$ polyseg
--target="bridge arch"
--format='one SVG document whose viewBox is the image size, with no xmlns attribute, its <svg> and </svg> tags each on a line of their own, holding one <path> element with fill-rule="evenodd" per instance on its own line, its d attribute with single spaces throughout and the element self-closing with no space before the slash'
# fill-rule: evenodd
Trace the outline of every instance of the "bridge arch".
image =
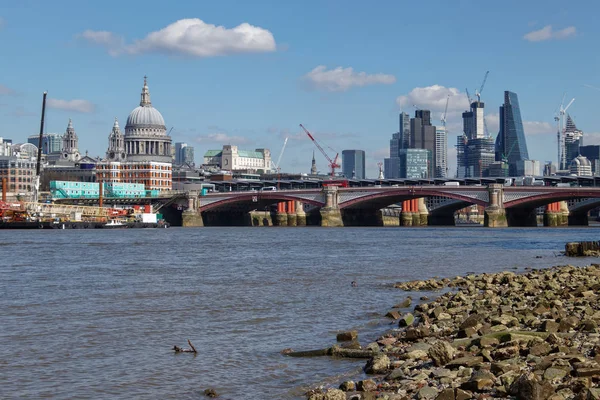
<svg viewBox="0 0 600 400">
<path fill-rule="evenodd" d="M 200 196 L 200 203 L 199 212 L 213 211 L 218 211 L 224 208 L 239 206 L 250 206 L 246 208 L 263 208 L 274 203 L 284 201 L 298 201 L 320 207 L 324 207 L 324 202 L 308 198 L 308 199 L 291 193 L 275 192 L 268 193 L 262 192 L 247 192 L 249 193 L 238 194 L 234 196 L 227 196 L 203 205 L 203 199 L 209 200 L 209 197 L 204 198 Z"/>
<path fill-rule="evenodd" d="M 472 197 L 464 193 L 442 190 L 435 188 L 422 188 L 424 187 L 414 188 L 410 187 L 408 188 L 401 188 L 366 194 L 366 195 L 345 200 L 340 199 L 339 205 L 340 209 L 354 209 L 366 208 L 371 209 L 376 208 L 380 209 L 390 205 L 411 199 L 436 196 L 445 197 L 460 201 L 465 206 L 472 204 L 487 206 L 487 198 L 488 194 L 487 190 L 478 192 L 486 195 L 481 198 Z"/>
<path fill-rule="evenodd" d="M 598 191 L 586 190 L 574 190 L 576 191 L 547 192 L 519 198 L 512 200 L 504 200 L 504 208 L 511 208 L 522 207 L 529 208 L 536 208 L 554 202 L 585 198 L 597 198 L 600 202 L 600 194 Z"/>
</svg>

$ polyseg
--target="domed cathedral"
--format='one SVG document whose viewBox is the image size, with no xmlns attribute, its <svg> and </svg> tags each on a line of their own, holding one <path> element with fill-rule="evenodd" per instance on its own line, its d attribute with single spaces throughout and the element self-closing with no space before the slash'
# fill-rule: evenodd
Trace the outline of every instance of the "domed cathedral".
<svg viewBox="0 0 600 400">
<path fill-rule="evenodd" d="M 109 146 L 106 155 L 107 160 L 112 161 L 125 161 L 126 159 L 125 147 L 124 140 L 124 136 L 120 130 L 117 118 L 115 120 L 113 127 L 109 136 Z"/>
<path fill-rule="evenodd" d="M 147 83 L 147 78 L 145 75 L 141 98 L 140 105 L 133 110 L 128 117 L 125 129 L 124 144 L 127 161 L 150 161 L 172 163 L 171 146 L 171 139 L 167 134 L 164 120 L 160 112 L 152 106 L 149 90 Z"/>
<path fill-rule="evenodd" d="M 61 159 L 67 161 L 74 162 L 78 161 L 81 157 L 78 148 L 78 138 L 73 126 L 71 118 L 69 120 L 68 125 L 65 133 L 63 137 L 63 141 Z"/>
</svg>

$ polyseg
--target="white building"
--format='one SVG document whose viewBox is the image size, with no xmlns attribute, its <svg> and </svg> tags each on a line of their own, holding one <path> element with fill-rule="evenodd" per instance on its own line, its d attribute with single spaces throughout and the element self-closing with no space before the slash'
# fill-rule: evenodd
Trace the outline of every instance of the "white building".
<svg viewBox="0 0 600 400">
<path fill-rule="evenodd" d="M 224 170 L 233 171 L 237 170 L 266 171 L 271 169 L 271 154 L 269 149 L 255 149 L 254 151 L 238 150 L 238 146 L 228 145 L 224 145 L 222 150 L 209 150 L 205 153 L 203 163 L 206 165 L 210 165 L 218 167 Z"/>
<path fill-rule="evenodd" d="M 592 176 L 592 170 L 590 160 L 585 157 L 580 155 L 572 160 L 570 164 L 570 173 L 579 176 Z"/>
<path fill-rule="evenodd" d="M 447 152 L 448 148 L 447 137 L 447 133 L 446 129 L 442 126 L 436 127 L 435 146 L 435 159 L 434 161 L 435 169 L 434 173 L 436 178 L 446 178 L 448 174 L 448 159 Z"/>
<path fill-rule="evenodd" d="M 516 176 L 541 176 L 542 174 L 541 165 L 540 161 L 536 160 L 519 160 L 515 162 L 516 166 Z"/>
</svg>

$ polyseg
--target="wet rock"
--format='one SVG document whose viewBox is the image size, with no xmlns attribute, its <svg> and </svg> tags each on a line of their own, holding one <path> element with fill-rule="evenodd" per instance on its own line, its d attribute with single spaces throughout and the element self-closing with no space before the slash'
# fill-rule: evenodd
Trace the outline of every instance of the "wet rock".
<svg viewBox="0 0 600 400">
<path fill-rule="evenodd" d="M 204 395 L 207 397 L 212 398 L 216 398 L 219 396 L 215 390 L 211 388 L 204 390 Z"/>
<path fill-rule="evenodd" d="M 430 347 L 427 354 L 433 361 L 435 366 L 444 366 L 454 358 L 456 351 L 449 343 L 441 340 L 438 340 Z"/>
<path fill-rule="evenodd" d="M 404 327 L 412 325 L 414 321 L 414 317 L 411 313 L 407 313 L 399 319 L 399 325 L 400 327 Z"/>
<path fill-rule="evenodd" d="M 353 391 L 357 390 L 356 389 L 356 383 L 353 381 L 346 381 L 342 383 L 341 382 L 339 389 L 346 392 Z"/>
<path fill-rule="evenodd" d="M 358 333 L 355 329 L 351 331 L 347 331 L 338 333 L 336 337 L 337 341 L 351 341 L 357 339 L 358 335 Z"/>
<path fill-rule="evenodd" d="M 357 390 L 362 392 L 373 391 L 377 389 L 377 383 L 372 379 L 365 379 L 367 380 L 362 380 L 357 382 Z"/>
<path fill-rule="evenodd" d="M 399 312 L 395 310 L 391 310 L 386 313 L 385 317 L 395 320 L 401 319 L 400 318 L 401 316 Z"/>
<path fill-rule="evenodd" d="M 408 297 L 400 303 L 394 306 L 396 308 L 407 308 L 411 306 L 412 302 L 412 301 L 411 297 Z"/>
<path fill-rule="evenodd" d="M 388 371 L 390 367 L 390 360 L 388 356 L 384 354 L 378 354 L 370 359 L 367 363 L 364 369 L 365 373 L 370 374 L 379 374 L 384 373 Z"/>
</svg>

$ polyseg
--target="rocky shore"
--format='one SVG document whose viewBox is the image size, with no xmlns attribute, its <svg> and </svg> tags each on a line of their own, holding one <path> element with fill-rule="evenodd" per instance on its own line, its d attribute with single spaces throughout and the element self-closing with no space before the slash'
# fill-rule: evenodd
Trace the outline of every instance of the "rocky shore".
<svg viewBox="0 0 600 400">
<path fill-rule="evenodd" d="M 411 309 L 410 297 L 387 313 L 387 317 L 397 321 L 397 327 L 364 348 L 357 343 L 355 331 L 338 334 L 339 345 L 312 352 L 286 352 L 298 356 L 324 355 L 366 358 L 364 369 L 368 379 L 342 382 L 338 388 L 312 390 L 305 396 L 310 400 L 426 399 L 451 400 L 502 398 L 533 400 L 600 399 L 600 307 L 598 296 L 600 288 L 600 264 L 586 267 L 561 266 L 518 274 L 512 272 L 472 275 L 450 279 L 435 279 L 399 283 L 394 286 L 401 290 L 410 291 L 450 289 L 435 300 L 418 304 Z"/>
</svg>

